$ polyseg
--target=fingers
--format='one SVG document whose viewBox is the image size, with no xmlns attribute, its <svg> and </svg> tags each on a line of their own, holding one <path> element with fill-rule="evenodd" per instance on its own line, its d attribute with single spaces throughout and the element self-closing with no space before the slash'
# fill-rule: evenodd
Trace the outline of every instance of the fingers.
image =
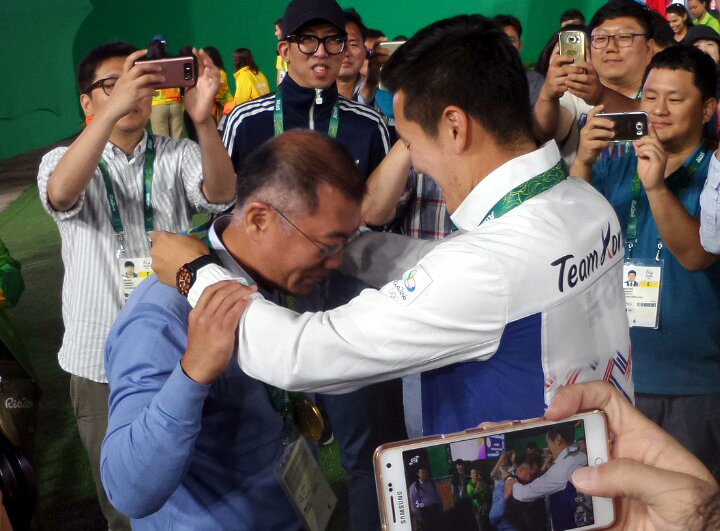
<svg viewBox="0 0 720 531">
<path fill-rule="evenodd" d="M 629 459 L 617 459 L 601 465 L 579 469 L 573 473 L 572 481 L 576 488 L 587 495 L 615 498 L 619 497 L 637 500 L 660 511 L 667 510 L 687 510 L 689 514 L 703 501 L 704 497 L 711 489 L 711 485 L 700 479 L 684 473 L 671 471 L 651 466 Z M 667 496 L 674 498 L 678 506 L 674 508 L 668 503 Z"/>
<path fill-rule="evenodd" d="M 139 50 L 127 56 L 124 62 L 123 67 L 123 72 L 128 72 L 133 68 L 135 61 L 136 61 L 147 55 L 147 50 L 146 49 L 142 50 Z"/>
</svg>

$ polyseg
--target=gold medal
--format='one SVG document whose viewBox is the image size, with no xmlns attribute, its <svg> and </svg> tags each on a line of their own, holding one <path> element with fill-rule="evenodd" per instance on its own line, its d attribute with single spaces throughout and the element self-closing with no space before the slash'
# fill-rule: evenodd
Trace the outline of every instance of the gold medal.
<svg viewBox="0 0 720 531">
<path fill-rule="evenodd" d="M 293 397 L 293 410 L 295 423 L 300 432 L 309 439 L 317 442 L 321 439 L 325 424 L 322 414 L 317 406 L 307 398 L 301 395 Z"/>
</svg>

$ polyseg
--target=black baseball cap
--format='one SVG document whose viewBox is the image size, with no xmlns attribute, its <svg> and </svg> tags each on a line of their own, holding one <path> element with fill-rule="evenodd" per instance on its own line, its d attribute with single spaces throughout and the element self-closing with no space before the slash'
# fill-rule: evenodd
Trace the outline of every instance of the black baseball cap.
<svg viewBox="0 0 720 531">
<path fill-rule="evenodd" d="M 306 24 L 312 21 L 321 21 L 329 23 L 336 27 L 344 34 L 345 32 L 345 17 L 342 10 L 335 0 L 293 0 L 288 5 L 285 11 L 282 21 L 282 27 L 283 37 L 291 35 L 301 27 Z"/>
<path fill-rule="evenodd" d="M 690 28 L 683 42 L 684 44 L 691 45 L 699 40 L 709 40 L 717 42 L 720 46 L 720 35 L 717 31 L 710 27 L 705 25 L 697 25 Z"/>
</svg>

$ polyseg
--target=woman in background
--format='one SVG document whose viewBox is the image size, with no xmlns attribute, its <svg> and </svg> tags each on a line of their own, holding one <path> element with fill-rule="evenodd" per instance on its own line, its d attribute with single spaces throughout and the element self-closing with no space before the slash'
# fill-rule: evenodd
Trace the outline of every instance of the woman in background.
<svg viewBox="0 0 720 531">
<path fill-rule="evenodd" d="M 236 70 L 234 75 L 236 82 L 236 90 L 234 98 L 234 104 L 238 105 L 259 97 L 269 93 L 269 85 L 265 76 L 258 68 L 251 52 L 248 48 L 238 48 L 234 53 L 234 63 Z"/>
<path fill-rule="evenodd" d="M 667 19 L 673 31 L 674 35 L 675 41 L 682 42 L 685 38 L 689 29 L 693 26 L 690 16 L 683 4 L 674 3 L 667 7 Z"/>
<path fill-rule="evenodd" d="M 225 112 L 223 112 L 225 105 L 233 101 L 233 96 L 229 88 L 227 74 L 224 67 L 224 63 L 221 55 L 217 48 L 210 46 L 208 46 L 203 48 L 220 72 L 220 85 L 216 94 L 214 102 L 213 112 L 216 122 L 219 122 Z"/>
</svg>

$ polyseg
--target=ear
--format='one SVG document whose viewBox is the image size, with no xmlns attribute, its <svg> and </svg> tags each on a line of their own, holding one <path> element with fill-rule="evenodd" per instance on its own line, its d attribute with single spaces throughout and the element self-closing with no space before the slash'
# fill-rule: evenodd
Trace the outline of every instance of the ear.
<svg viewBox="0 0 720 531">
<path fill-rule="evenodd" d="M 718 102 L 716 98 L 708 98 L 703 104 L 703 124 L 708 123 L 716 113 L 717 105 Z"/>
<path fill-rule="evenodd" d="M 94 116 L 93 104 L 92 103 L 92 99 L 89 95 L 85 94 L 81 94 L 80 101 L 81 107 L 86 117 Z"/>
<path fill-rule="evenodd" d="M 277 47 L 278 54 L 282 57 L 283 60 L 287 62 L 289 53 L 290 43 L 287 41 L 279 41 Z"/>
<path fill-rule="evenodd" d="M 660 49 L 657 45 L 654 39 L 652 38 L 648 38 L 647 41 L 647 48 L 650 60 L 655 54 Z"/>
<path fill-rule="evenodd" d="M 257 201 L 245 204 L 241 221 L 248 236 L 251 240 L 258 241 L 262 239 L 267 234 L 271 228 L 273 222 L 272 209 L 265 203 Z"/>
<path fill-rule="evenodd" d="M 449 143 L 454 153 L 458 154 L 464 151 L 470 144 L 470 124 L 469 117 L 465 111 L 457 106 L 452 105 L 445 108 L 442 114 L 440 122 L 439 133 L 443 136 L 443 140 Z"/>
</svg>

